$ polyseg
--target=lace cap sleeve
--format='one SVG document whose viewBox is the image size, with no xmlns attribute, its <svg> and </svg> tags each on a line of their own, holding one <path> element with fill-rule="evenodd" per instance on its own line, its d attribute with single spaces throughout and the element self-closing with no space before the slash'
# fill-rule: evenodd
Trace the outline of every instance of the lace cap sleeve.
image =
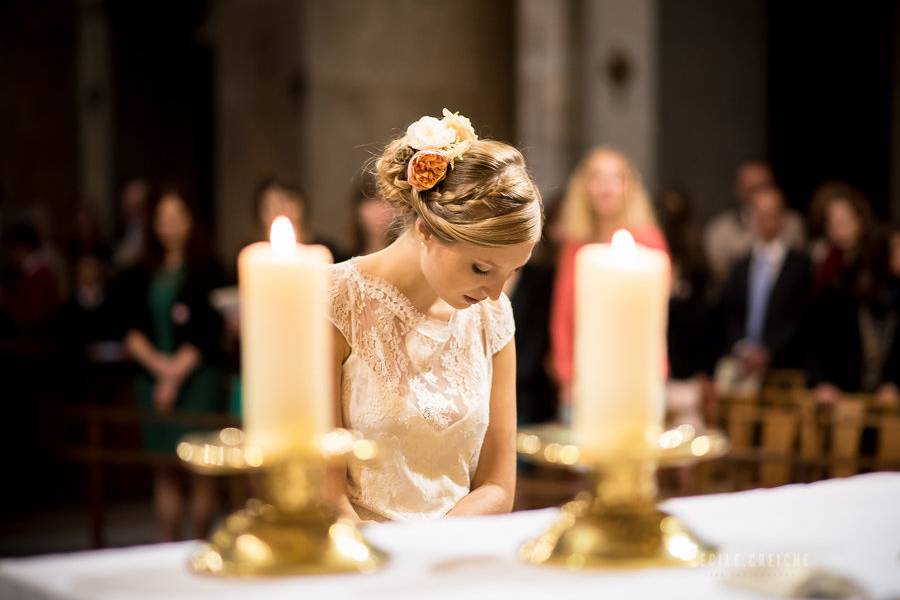
<svg viewBox="0 0 900 600">
<path fill-rule="evenodd" d="M 511 304 L 506 294 L 501 294 L 497 301 L 488 300 L 484 302 L 485 309 L 483 314 L 485 319 L 486 337 L 489 348 L 492 355 L 500 351 L 513 339 L 515 332 L 515 326 Z"/>
<path fill-rule="evenodd" d="M 353 346 L 354 338 L 354 328 L 353 323 L 354 305 L 357 296 L 354 292 L 348 268 L 345 264 L 338 264 L 330 268 L 329 291 L 329 318 L 332 323 L 342 334 L 349 345 Z"/>
</svg>

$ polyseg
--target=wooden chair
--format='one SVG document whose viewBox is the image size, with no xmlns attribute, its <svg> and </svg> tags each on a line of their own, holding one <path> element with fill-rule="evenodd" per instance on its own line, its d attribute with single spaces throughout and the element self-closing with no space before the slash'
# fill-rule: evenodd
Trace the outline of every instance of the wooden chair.
<svg viewBox="0 0 900 600">
<path fill-rule="evenodd" d="M 812 394 L 805 390 L 796 394 L 799 423 L 799 458 L 801 462 L 797 473 L 801 481 L 812 481 L 820 479 L 824 476 L 824 470 L 822 464 L 825 458 L 825 449 L 824 445 L 825 437 L 821 423 L 820 408 Z"/>
<path fill-rule="evenodd" d="M 792 464 L 797 433 L 798 417 L 797 411 L 791 408 L 763 408 L 761 418 L 762 425 L 761 446 L 762 455 L 759 470 L 758 485 L 765 487 L 771 487 L 791 483 Z"/>
<path fill-rule="evenodd" d="M 879 442 L 875 460 L 875 467 L 878 469 L 891 470 L 900 470 L 900 415 L 894 414 L 884 414 L 880 416 L 878 428 L 879 432 Z"/>
<path fill-rule="evenodd" d="M 777 388 L 789 390 L 801 390 L 806 388 L 806 374 L 803 370 L 793 369 L 771 369 L 766 374 L 763 381 L 763 388 L 767 388 L 772 389 Z"/>
<path fill-rule="evenodd" d="M 832 410 L 831 428 L 830 477 L 846 477 L 857 473 L 859 465 L 860 443 L 866 410 L 866 397 L 861 395 L 847 395 L 838 400 Z"/>
<path fill-rule="evenodd" d="M 734 489 L 748 489 L 754 485 L 753 465 L 756 448 L 754 442 L 755 427 L 759 419 L 760 411 L 759 405 L 755 402 L 745 398 L 727 405 L 725 409 L 727 433 L 731 444 L 731 453 L 728 462 L 730 469 L 730 480 Z"/>
</svg>

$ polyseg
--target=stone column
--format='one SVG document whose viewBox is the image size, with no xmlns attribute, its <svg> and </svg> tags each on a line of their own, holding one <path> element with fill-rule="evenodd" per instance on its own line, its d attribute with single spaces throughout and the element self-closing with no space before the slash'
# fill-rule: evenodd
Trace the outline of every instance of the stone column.
<svg viewBox="0 0 900 600">
<path fill-rule="evenodd" d="M 890 215 L 895 222 L 900 216 L 900 8 L 896 8 L 894 22 L 894 37 L 892 99 L 891 119 L 892 123 L 890 172 L 891 176 L 890 189 L 891 196 L 890 209 Z"/>
<path fill-rule="evenodd" d="M 583 122 L 580 139 L 582 150 L 598 144 L 612 145 L 633 160 L 651 190 L 655 187 L 657 140 L 657 0 L 586 0 L 581 8 L 579 24 L 584 56 L 579 75 L 581 82 L 581 111 Z"/>
<path fill-rule="evenodd" d="M 444 106 L 469 116 L 481 136 L 511 140 L 513 127 L 514 16 L 512 0 L 455 0 L 451 2 L 423 2 L 419 0 L 393 0 L 387 3 L 364 0 L 332 0 L 328 2 L 304 2 L 298 53 L 302 58 L 303 113 L 298 128 L 301 144 L 301 172 L 313 204 L 313 222 L 319 232 L 339 243 L 346 243 L 350 231 L 352 179 L 389 139 L 401 134 L 406 125 L 425 114 L 439 116 Z"/>
<path fill-rule="evenodd" d="M 113 107 L 112 70 L 110 56 L 110 35 L 108 19 L 101 0 L 78 0 L 77 7 L 76 79 L 79 196 L 81 201 L 87 203 L 93 208 L 106 231 L 111 232 L 116 218 L 116 205 L 114 189 Z"/>
<path fill-rule="evenodd" d="M 752 157 L 766 158 L 767 144 L 767 79 L 765 6 L 756 0 L 680 0 L 660 3 L 658 15 L 659 31 L 659 131 L 657 172 L 660 185 L 679 185 L 694 197 L 694 218 L 699 222 L 734 204 L 733 182 L 737 163 Z"/>
<path fill-rule="evenodd" d="M 298 169 L 300 141 L 298 137 L 298 66 L 300 61 L 295 50 L 299 31 L 299 5 L 292 0 L 268 0 L 264 2 L 245 2 L 241 0 L 221 0 L 214 4 L 212 28 L 216 52 L 215 102 L 216 106 L 216 219 L 220 255 L 234 268 L 233 262 L 241 245 L 257 236 L 257 226 L 251 204 L 252 193 L 260 178 L 273 175 L 300 183 Z"/>
<path fill-rule="evenodd" d="M 517 0 L 516 115 L 517 144 L 525 153 L 530 171 L 546 197 L 562 194 L 573 159 L 569 128 L 572 108 L 571 69 L 572 5 L 571 0 Z"/>
</svg>

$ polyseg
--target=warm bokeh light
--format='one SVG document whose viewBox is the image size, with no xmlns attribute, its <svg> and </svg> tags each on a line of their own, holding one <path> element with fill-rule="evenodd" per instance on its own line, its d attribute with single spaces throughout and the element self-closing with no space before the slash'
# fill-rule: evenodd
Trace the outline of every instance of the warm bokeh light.
<svg viewBox="0 0 900 600">
<path fill-rule="evenodd" d="M 611 242 L 612 247 L 618 252 L 629 252 L 633 250 L 635 246 L 635 241 L 631 234 L 626 229 L 619 229 L 613 234 Z"/>
<path fill-rule="evenodd" d="M 279 216 L 273 222 L 270 231 L 270 239 L 273 255 L 278 258 L 288 258 L 294 254 L 296 250 L 296 236 L 291 220 L 284 216 Z"/>
</svg>

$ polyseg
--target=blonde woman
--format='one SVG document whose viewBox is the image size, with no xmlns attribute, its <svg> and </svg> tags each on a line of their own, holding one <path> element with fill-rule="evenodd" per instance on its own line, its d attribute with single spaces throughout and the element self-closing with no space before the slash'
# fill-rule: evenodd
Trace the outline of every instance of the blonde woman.
<svg viewBox="0 0 900 600">
<path fill-rule="evenodd" d="M 624 155 L 610 148 L 599 147 L 590 151 L 579 164 L 570 179 L 563 202 L 560 227 L 565 242 L 560 252 L 551 315 L 551 342 L 554 366 L 561 388 L 561 414 L 565 420 L 568 413 L 572 375 L 574 335 L 574 264 L 576 251 L 586 243 L 600 242 L 609 243 L 614 232 L 620 229 L 627 229 L 638 244 L 667 251 L 665 240 L 655 220 L 650 202 L 638 171 Z"/>
<path fill-rule="evenodd" d="M 406 135 L 389 143 L 374 165 L 379 194 L 394 207 L 403 229 L 396 241 L 383 250 L 333 266 L 331 294 L 335 368 L 340 374 L 340 421 L 379 443 L 380 457 L 378 464 L 349 463 L 342 509 L 350 518 L 379 521 L 500 513 L 511 511 L 515 484 L 515 367 L 514 326 L 510 303 L 501 290 L 507 279 L 527 262 L 541 233 L 543 215 L 540 195 L 525 168 L 523 157 L 515 148 L 500 142 L 478 139 L 468 119 L 445 110 L 443 119 L 425 116 L 407 129 Z"/>
</svg>

